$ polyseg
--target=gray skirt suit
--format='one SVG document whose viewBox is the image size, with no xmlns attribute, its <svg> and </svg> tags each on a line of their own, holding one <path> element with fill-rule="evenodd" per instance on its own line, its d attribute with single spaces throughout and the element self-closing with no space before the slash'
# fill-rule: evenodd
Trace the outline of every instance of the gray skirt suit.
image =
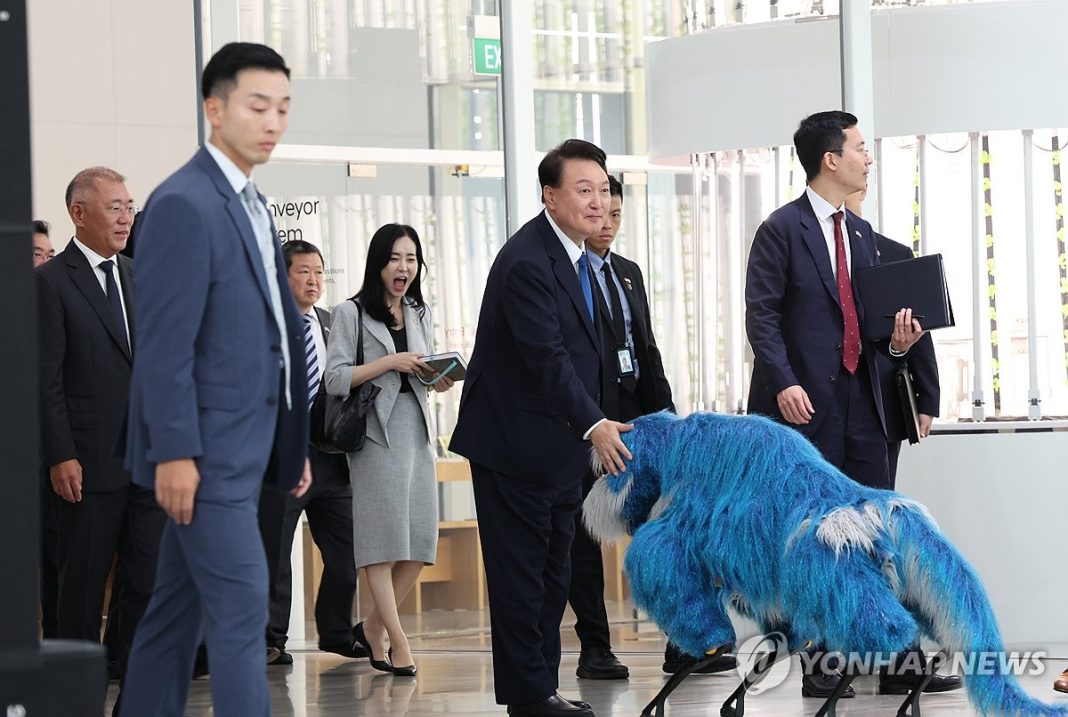
<svg viewBox="0 0 1068 717">
<path fill-rule="evenodd" d="M 415 376 L 389 371 L 370 381 L 381 388 L 367 422 L 367 436 L 363 449 L 347 455 L 353 496 L 354 559 L 357 568 L 373 564 L 405 560 L 435 563 L 438 532 L 438 505 L 434 458 L 432 451 L 427 389 Z M 323 378 L 328 393 L 341 397 L 349 395 L 352 369 L 356 364 L 357 310 L 352 301 L 346 300 L 333 309 L 331 336 Z M 397 352 L 387 326 L 362 312 L 364 364 Z M 430 354 L 431 318 L 428 308 L 421 320 L 416 309 L 405 299 L 403 305 L 408 351 Z M 400 392 L 401 381 L 408 381 L 412 392 Z"/>
</svg>

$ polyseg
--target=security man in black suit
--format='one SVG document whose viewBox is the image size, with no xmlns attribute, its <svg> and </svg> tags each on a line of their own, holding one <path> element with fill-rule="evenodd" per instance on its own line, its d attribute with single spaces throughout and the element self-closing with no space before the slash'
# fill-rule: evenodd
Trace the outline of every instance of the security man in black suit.
<svg viewBox="0 0 1068 717">
<path fill-rule="evenodd" d="M 610 247 L 621 227 L 622 185 L 614 176 L 609 175 L 611 203 L 603 225 L 598 234 L 587 237 L 586 247 L 597 290 L 595 294 L 602 327 L 603 351 L 601 406 L 607 418 L 625 422 L 645 414 L 665 409 L 674 411 L 670 386 L 665 376 L 661 357 L 653 335 L 648 301 L 641 271 L 637 264 L 611 251 Z M 583 527 L 581 510 L 575 517 L 575 535 L 571 548 L 571 582 L 569 601 L 577 617 L 575 628 L 582 646 L 576 676 L 589 679 L 623 679 L 629 677 L 629 669 L 612 653 L 609 626 L 604 600 L 603 560 L 600 546 Z M 587 495 L 597 477 L 589 471 L 583 480 L 583 496 Z"/>
<path fill-rule="evenodd" d="M 903 365 L 895 365 L 883 354 L 875 352 L 875 364 L 882 395 L 882 407 L 884 411 L 889 473 L 889 489 L 895 489 L 897 463 L 902 441 L 907 437 L 904 413 L 901 406 L 895 377 L 900 370 L 907 370 L 912 374 L 918 414 L 920 438 L 928 437 L 933 417 L 938 415 L 940 400 L 940 389 L 933 341 L 929 333 L 925 333 L 907 354 Z M 906 694 L 911 688 L 918 677 L 910 670 L 902 669 L 905 664 L 925 664 L 925 658 L 918 645 L 895 657 L 894 670 L 881 667 L 877 690 L 881 694 Z M 909 259 L 915 257 L 911 249 L 872 230 L 877 258 L 880 264 Z M 962 685 L 960 677 L 955 675 L 936 675 L 923 691 L 929 693 L 960 689 Z M 867 189 L 850 195 L 845 202 L 848 209 L 859 217 Z M 919 657 L 910 657 L 910 653 Z"/>
<path fill-rule="evenodd" d="M 120 174 L 100 166 L 78 172 L 66 190 L 66 205 L 77 230 L 64 251 L 37 269 L 40 321 L 42 462 L 56 496 L 59 555 L 57 637 L 99 642 L 105 584 L 116 551 L 119 559 L 113 591 L 120 591 L 120 609 L 109 615 L 109 632 L 119 629 L 120 661 L 127 657 L 135 629 L 153 589 L 158 548 L 165 516 L 151 491 L 132 484 L 115 447 L 126 414 L 133 347 L 132 262 L 118 253 L 125 245 L 136 208 Z"/>
<path fill-rule="evenodd" d="M 919 422 L 919 433 L 921 438 L 926 438 L 929 434 L 933 418 L 939 416 L 940 398 L 940 387 L 935 352 L 931 335 L 927 332 L 908 354 L 906 365 L 912 376 Z M 876 355 L 879 378 L 882 384 L 883 405 L 886 422 L 890 490 L 895 488 L 898 459 L 902 441 L 906 439 L 905 418 L 898 396 L 896 377 L 898 369 L 881 355 Z M 881 264 L 913 258 L 914 254 L 909 247 L 876 233 L 876 248 Z"/>
<path fill-rule="evenodd" d="M 267 560 L 269 576 L 269 617 L 267 629 L 267 664 L 290 665 L 294 658 L 285 650 L 290 619 L 292 582 L 291 549 L 301 513 L 306 511 L 312 536 L 323 557 L 324 568 L 315 603 L 315 616 L 320 649 L 347 657 L 365 657 L 364 649 L 354 643 L 352 617 L 357 575 L 353 557 L 353 532 L 352 499 L 347 462 L 344 454 L 328 454 L 309 446 L 308 453 L 313 476 L 312 487 L 300 499 L 265 483 L 259 503 L 259 523 Z M 282 247 L 289 285 L 305 323 L 305 343 L 309 388 L 309 405 L 317 392 L 324 366 L 331 323 L 330 312 L 314 306 L 323 293 L 325 281 L 324 259 L 318 248 L 308 241 L 287 241 Z"/>
<path fill-rule="evenodd" d="M 940 400 L 940 385 L 933 341 L 929 333 L 923 335 L 908 354 L 905 364 L 912 376 L 918 414 L 920 438 L 926 438 L 929 434 L 933 418 L 939 416 Z M 905 419 L 899 399 L 896 378 L 897 373 L 902 367 L 894 365 L 881 354 L 876 353 L 876 364 L 882 395 L 887 437 L 889 476 L 889 489 L 895 489 L 897 464 L 902 441 L 906 439 Z M 888 263 L 915 258 L 911 248 L 873 231 L 879 263 Z M 867 188 L 846 198 L 846 207 L 860 217 Z"/>
<path fill-rule="evenodd" d="M 609 212 L 599 234 L 588 237 L 586 243 L 598 290 L 597 297 L 603 331 L 602 406 L 606 416 L 624 422 L 662 410 L 675 411 L 670 385 L 665 376 L 661 355 L 652 330 L 650 309 L 642 272 L 636 263 L 611 251 L 611 246 L 621 227 L 623 185 L 609 174 L 611 201 Z M 575 535 L 571 551 L 572 577 L 569 601 L 577 617 L 575 628 L 582 646 L 576 676 L 591 679 L 620 679 L 629 677 L 629 671 L 611 651 L 609 626 L 604 601 L 603 562 L 600 547 L 584 528 L 580 514 L 576 516 Z M 669 642 L 665 650 L 664 672 L 673 673 L 691 658 Z M 723 655 L 701 669 L 700 673 L 712 673 L 735 669 L 738 664 L 733 656 Z M 584 480 L 584 497 L 589 491 L 596 477 L 591 472 Z M 623 371 L 623 364 L 629 360 L 634 371 Z"/>
</svg>

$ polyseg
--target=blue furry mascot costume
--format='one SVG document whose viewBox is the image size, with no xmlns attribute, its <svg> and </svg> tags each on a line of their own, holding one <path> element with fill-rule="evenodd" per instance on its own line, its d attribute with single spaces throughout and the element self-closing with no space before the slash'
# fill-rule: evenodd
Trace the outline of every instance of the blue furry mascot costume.
<svg viewBox="0 0 1068 717">
<path fill-rule="evenodd" d="M 840 652 L 901 652 L 916 644 L 922 632 L 953 653 L 1003 653 L 1004 647 L 987 595 L 972 568 L 941 533 L 923 506 L 896 493 L 862 487 L 831 466 L 800 433 L 761 417 L 698 413 L 682 419 L 665 412 L 634 420 L 634 430 L 622 436 L 633 456 L 624 473 L 597 481 L 584 504 L 585 522 L 591 533 L 603 541 L 633 535 L 624 563 L 635 600 L 685 652 L 696 655 L 736 640 L 726 609 L 728 605 L 755 620 L 764 632 L 783 632 L 793 652 L 810 641 Z M 1026 695 L 1010 675 L 966 676 L 968 697 L 982 714 L 1066 715 L 1068 706 L 1048 706 Z"/>
</svg>

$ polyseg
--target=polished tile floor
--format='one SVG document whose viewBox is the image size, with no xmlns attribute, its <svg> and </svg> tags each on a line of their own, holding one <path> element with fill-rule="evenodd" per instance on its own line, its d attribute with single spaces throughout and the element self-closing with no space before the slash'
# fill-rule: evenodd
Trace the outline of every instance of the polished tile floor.
<svg viewBox="0 0 1068 717">
<path fill-rule="evenodd" d="M 426 717 L 445 715 L 505 715 L 505 709 L 494 702 L 487 614 L 475 611 L 450 611 L 405 618 L 405 626 L 415 651 L 420 674 L 414 678 L 400 678 L 373 670 L 365 660 L 350 660 L 317 650 L 314 641 L 290 643 L 294 665 L 267 667 L 275 717 L 407 716 Z M 613 605 L 613 639 L 617 654 L 631 668 L 630 680 L 594 681 L 575 678 L 578 645 L 570 612 L 565 618 L 563 662 L 560 671 L 560 690 L 565 696 L 589 701 L 598 717 L 637 717 L 666 680 L 661 670 L 663 640 L 652 624 L 628 618 L 624 606 Z M 667 705 L 670 717 L 718 716 L 720 705 L 737 685 L 735 673 L 690 677 L 674 694 Z M 745 714 L 757 717 L 770 715 L 813 716 L 823 700 L 802 699 L 796 659 L 785 680 L 773 689 L 747 697 Z M 838 714 L 853 717 L 894 715 L 902 698 L 876 695 L 874 677 L 856 679 L 857 698 L 841 702 Z M 1052 682 L 1068 665 L 1068 645 L 1047 662 L 1045 675 L 1021 678 L 1024 690 L 1045 701 L 1068 705 L 1068 696 L 1051 691 Z M 924 717 L 975 715 L 962 692 L 925 696 L 922 705 Z M 211 716 L 209 678 L 194 681 L 186 713 L 193 717 Z M 110 713 L 116 686 L 110 686 L 106 715 Z"/>
</svg>

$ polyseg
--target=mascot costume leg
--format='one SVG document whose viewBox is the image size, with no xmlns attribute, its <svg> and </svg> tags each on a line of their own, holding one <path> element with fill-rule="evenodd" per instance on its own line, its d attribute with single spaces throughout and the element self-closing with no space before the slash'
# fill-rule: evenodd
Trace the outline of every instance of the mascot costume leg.
<svg viewBox="0 0 1068 717">
<path fill-rule="evenodd" d="M 623 439 L 634 456 L 623 473 L 598 480 L 583 506 L 589 532 L 603 542 L 633 536 L 624 561 L 635 601 L 687 654 L 704 655 L 736 641 L 727 606 L 754 620 L 765 633 L 782 632 L 790 653 L 818 643 L 840 653 L 890 654 L 906 651 L 926 634 L 951 654 L 1003 654 L 1004 646 L 983 585 L 971 567 L 942 534 L 923 506 L 899 494 L 860 486 L 828 463 L 800 433 L 762 417 L 696 413 L 682 419 L 665 412 L 639 418 Z M 1046 705 L 1026 695 L 1011 675 L 998 668 L 991 673 L 964 677 L 969 700 L 982 715 L 1068 716 L 1068 706 Z M 919 711 L 918 688 L 901 707 Z M 745 681 L 731 698 L 744 696 Z M 823 708 L 833 714 L 835 696 Z M 748 683 L 760 678 L 760 663 Z"/>
</svg>

